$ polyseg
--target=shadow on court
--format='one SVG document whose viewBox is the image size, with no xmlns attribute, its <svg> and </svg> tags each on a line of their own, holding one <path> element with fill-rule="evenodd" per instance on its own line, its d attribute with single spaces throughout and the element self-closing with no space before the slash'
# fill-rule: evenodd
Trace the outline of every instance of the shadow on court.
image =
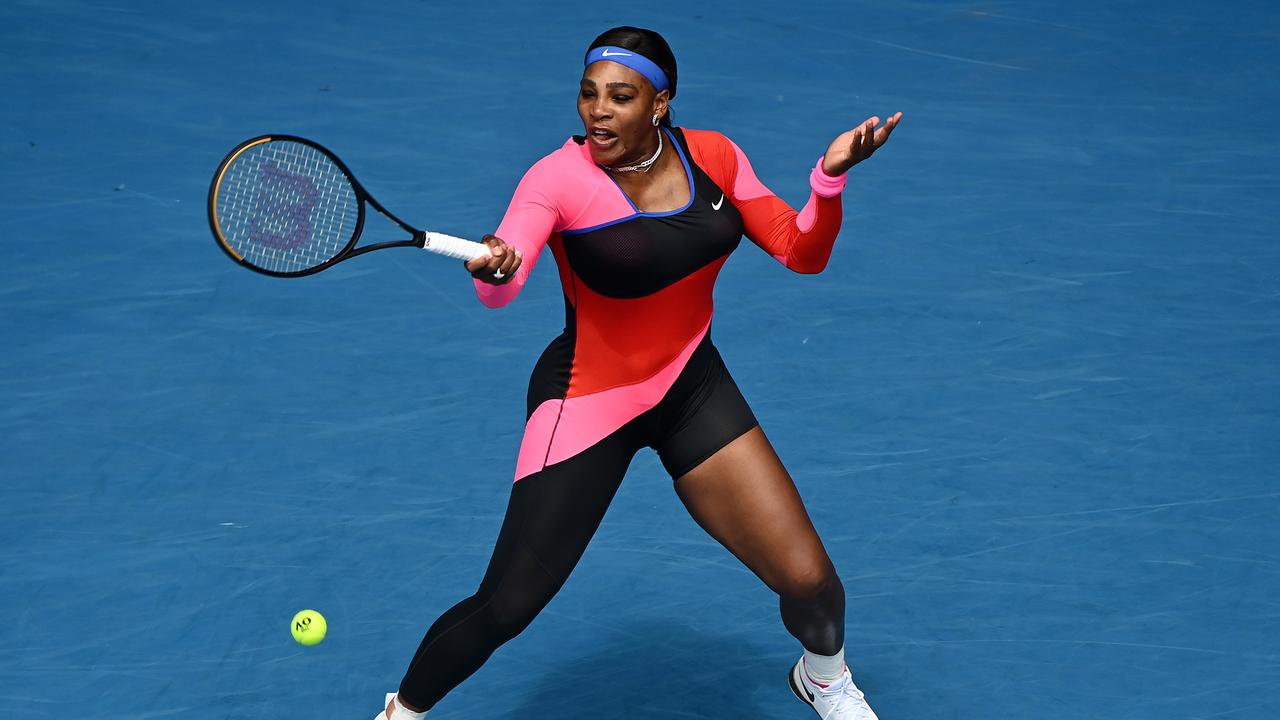
<svg viewBox="0 0 1280 720">
<path fill-rule="evenodd" d="M 574 717 L 617 718 L 623 720 L 665 717 L 732 718 L 743 720 L 764 720 L 775 717 L 757 697 L 762 695 L 790 693 L 785 684 L 786 662 L 760 644 L 744 644 L 740 636 L 703 632 L 683 624 L 651 622 L 618 628 L 620 632 L 635 638 L 650 638 L 633 643 L 611 641 L 601 646 L 600 652 L 563 658 L 541 676 L 530 681 L 534 685 L 510 717 L 529 718 Z M 736 671 L 757 665 L 777 665 L 777 683 L 763 685 L 751 683 L 761 673 Z"/>
</svg>

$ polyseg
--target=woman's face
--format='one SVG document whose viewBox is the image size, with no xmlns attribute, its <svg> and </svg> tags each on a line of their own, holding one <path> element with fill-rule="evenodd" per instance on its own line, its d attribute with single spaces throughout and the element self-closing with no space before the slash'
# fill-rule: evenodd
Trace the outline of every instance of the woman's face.
<svg viewBox="0 0 1280 720">
<path fill-rule="evenodd" d="M 657 146 L 652 120 L 654 114 L 665 115 L 668 92 L 655 93 L 653 86 L 643 75 L 625 66 L 609 61 L 597 61 L 585 68 L 578 97 L 578 110 L 584 126 L 588 146 L 596 163 L 607 166 L 622 166 L 644 160 Z"/>
</svg>

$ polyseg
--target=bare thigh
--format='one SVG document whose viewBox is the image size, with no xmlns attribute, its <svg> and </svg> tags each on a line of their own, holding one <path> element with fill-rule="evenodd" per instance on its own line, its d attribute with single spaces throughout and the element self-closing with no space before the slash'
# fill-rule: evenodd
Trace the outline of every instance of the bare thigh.
<svg viewBox="0 0 1280 720">
<path fill-rule="evenodd" d="M 805 508 L 795 484 L 761 429 L 757 426 L 734 440 L 675 481 L 676 492 L 696 522 L 774 590 L 783 596 L 802 597 L 818 592 L 834 575 L 834 568 Z"/>
</svg>

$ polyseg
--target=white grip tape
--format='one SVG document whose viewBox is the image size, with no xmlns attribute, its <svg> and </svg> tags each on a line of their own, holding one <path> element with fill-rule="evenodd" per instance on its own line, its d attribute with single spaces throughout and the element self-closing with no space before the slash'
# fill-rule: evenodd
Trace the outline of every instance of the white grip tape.
<svg viewBox="0 0 1280 720">
<path fill-rule="evenodd" d="M 475 258 L 489 255 L 489 251 L 486 245 L 441 233 L 431 232 L 425 232 L 425 242 L 424 249 L 436 253 L 460 260 L 468 261 Z"/>
</svg>

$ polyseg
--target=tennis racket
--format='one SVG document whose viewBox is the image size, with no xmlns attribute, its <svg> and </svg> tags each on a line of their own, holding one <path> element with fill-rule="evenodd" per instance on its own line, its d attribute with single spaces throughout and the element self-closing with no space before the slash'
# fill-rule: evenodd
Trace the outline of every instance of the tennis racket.
<svg viewBox="0 0 1280 720">
<path fill-rule="evenodd" d="M 489 254 L 486 245 L 440 233 L 421 231 L 386 211 L 359 183 L 344 163 L 333 152 L 310 140 L 290 135 L 266 135 L 246 140 L 234 148 L 218 166 L 209 191 L 208 210 L 210 226 L 220 247 L 237 263 L 257 272 L 276 277 L 296 277 L 314 274 L 344 260 L 376 250 L 397 247 L 416 247 L 465 261 Z M 356 246 L 364 225 L 367 204 L 411 234 L 409 239 Z"/>
</svg>

